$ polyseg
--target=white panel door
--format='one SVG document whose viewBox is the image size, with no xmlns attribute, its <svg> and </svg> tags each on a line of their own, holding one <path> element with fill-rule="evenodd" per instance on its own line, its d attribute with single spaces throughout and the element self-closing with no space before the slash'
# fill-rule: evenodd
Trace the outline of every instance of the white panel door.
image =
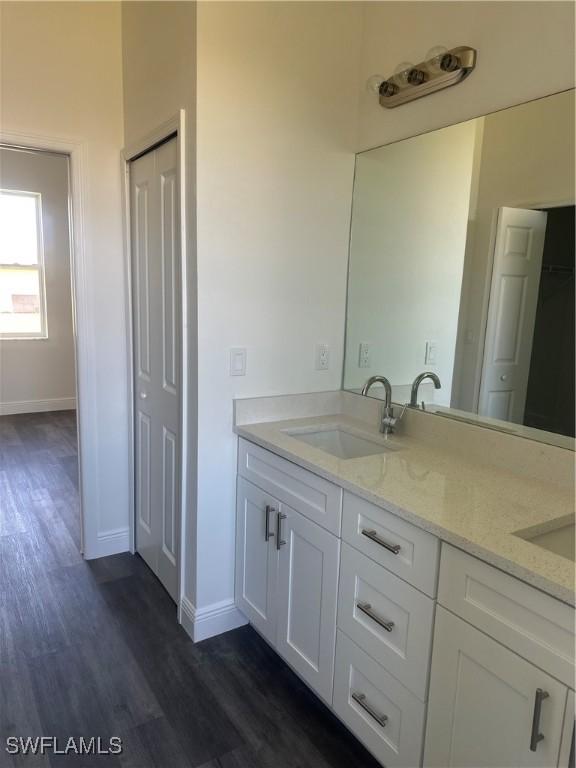
<svg viewBox="0 0 576 768">
<path fill-rule="evenodd" d="M 336 619 L 340 540 L 328 531 L 320 527 L 286 505 L 280 507 L 276 535 L 276 544 L 279 549 L 277 650 L 326 702 L 331 703 L 332 696 L 336 627 Z"/>
<path fill-rule="evenodd" d="M 548 768 L 557 767 L 567 693 L 566 687 L 481 632 L 442 608 L 438 606 L 434 643 L 424 765 L 428 768 Z"/>
<path fill-rule="evenodd" d="M 482 376 L 479 401 L 479 415 L 519 423 L 523 422 L 542 263 L 547 214 L 541 211 L 504 207 L 499 209 Z"/>
<path fill-rule="evenodd" d="M 180 482 L 180 462 L 181 292 L 176 138 L 130 163 L 130 190 L 133 285 L 135 457 L 136 549 L 160 580 L 173 599 L 177 600 L 178 587 Z"/>
<path fill-rule="evenodd" d="M 274 645 L 276 638 L 276 606 L 278 555 L 275 544 L 276 517 L 280 505 L 275 499 L 246 480 L 238 477 L 237 497 L 236 540 L 236 575 L 235 582 L 236 604 L 258 631 Z"/>
</svg>

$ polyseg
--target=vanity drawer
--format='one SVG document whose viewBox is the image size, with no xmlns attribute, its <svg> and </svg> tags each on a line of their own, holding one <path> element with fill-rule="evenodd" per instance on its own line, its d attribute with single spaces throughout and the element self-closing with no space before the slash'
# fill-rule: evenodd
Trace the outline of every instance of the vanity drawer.
<svg viewBox="0 0 576 768">
<path fill-rule="evenodd" d="M 439 553 L 439 540 L 434 536 L 403 520 L 399 517 L 350 493 L 344 492 L 342 538 L 354 547 L 419 589 L 431 597 L 436 597 L 437 576 Z"/>
<path fill-rule="evenodd" d="M 249 480 L 260 488 L 291 507 L 334 534 L 340 537 L 341 525 L 342 491 L 338 486 L 240 437 L 238 453 L 238 474 Z"/>
<path fill-rule="evenodd" d="M 568 685 L 573 687 L 575 668 L 574 609 L 529 585 L 447 544 L 442 544 L 438 600 L 444 606 L 550 674 Z"/>
<path fill-rule="evenodd" d="M 426 701 L 434 615 L 434 602 L 414 588 L 347 544 L 343 544 L 341 552 L 340 583 L 338 605 L 338 626 L 355 642 L 422 700 Z"/>
<path fill-rule="evenodd" d="M 425 705 L 339 630 L 337 640 L 333 706 L 335 712 L 359 739 L 386 768 L 415 768 L 421 765 L 425 711 Z"/>
</svg>

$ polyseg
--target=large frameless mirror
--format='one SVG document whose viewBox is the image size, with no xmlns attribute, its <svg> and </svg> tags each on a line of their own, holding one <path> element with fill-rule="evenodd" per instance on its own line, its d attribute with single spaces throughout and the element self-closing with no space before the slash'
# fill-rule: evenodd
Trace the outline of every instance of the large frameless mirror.
<svg viewBox="0 0 576 768">
<path fill-rule="evenodd" d="M 575 349 L 574 320 L 575 217 L 574 168 L 574 91 L 569 91 L 368 151 L 357 155 L 352 214 L 343 389 L 360 393 L 370 377 L 381 374 L 391 382 L 392 401 L 566 447 L 574 448 Z M 369 396 L 383 397 L 383 390 L 376 385 L 370 388 Z"/>
</svg>

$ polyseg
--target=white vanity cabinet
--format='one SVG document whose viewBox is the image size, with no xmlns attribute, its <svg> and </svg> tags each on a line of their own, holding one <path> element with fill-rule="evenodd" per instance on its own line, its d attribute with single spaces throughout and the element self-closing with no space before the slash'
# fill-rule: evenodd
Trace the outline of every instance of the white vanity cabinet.
<svg viewBox="0 0 576 768">
<path fill-rule="evenodd" d="M 571 608 L 481 561 L 449 546 L 443 544 L 433 654 L 424 766 L 428 768 L 495 768 L 568 767 L 571 728 L 569 708 L 574 694 L 568 687 L 574 681 L 574 614 Z"/>
<path fill-rule="evenodd" d="M 265 484 L 274 494 L 264 490 L 242 476 L 238 477 L 237 496 L 236 568 L 236 604 L 253 625 L 276 649 L 293 668 L 328 704 L 332 704 L 340 541 L 327 527 L 340 527 L 340 489 L 272 454 L 242 440 L 240 455 L 240 471 L 247 466 L 266 480 Z M 285 502 L 284 497 L 328 524 L 322 527 Z"/>
<path fill-rule="evenodd" d="M 387 511 L 339 488 L 334 484 L 246 440 L 240 439 L 238 464 L 236 562 L 236 603 L 252 624 L 387 768 L 415 768 L 421 764 L 440 544 L 436 538 Z"/>
<path fill-rule="evenodd" d="M 340 542 L 335 536 L 288 507 L 283 507 L 280 520 L 280 541 L 277 600 L 278 610 L 276 648 L 283 657 L 329 705 L 332 700 L 336 628 L 337 594 L 340 548 Z"/>
<path fill-rule="evenodd" d="M 239 439 L 237 499 L 236 602 L 245 616 L 386 768 L 574 768 L 572 742 L 574 727 L 574 609 L 488 564 L 449 545 L 410 522 L 247 440 Z"/>
<path fill-rule="evenodd" d="M 483 633 L 439 606 L 437 612 L 425 761 L 426 768 L 526 768 L 534 766 L 549 768 L 557 766 L 567 694 L 566 687 Z"/>
<path fill-rule="evenodd" d="M 272 532 L 280 505 L 274 498 L 242 478 L 238 478 L 237 491 L 235 594 L 236 604 L 257 630 L 271 643 L 275 643 L 276 635 L 278 564 L 278 557 Z"/>
</svg>

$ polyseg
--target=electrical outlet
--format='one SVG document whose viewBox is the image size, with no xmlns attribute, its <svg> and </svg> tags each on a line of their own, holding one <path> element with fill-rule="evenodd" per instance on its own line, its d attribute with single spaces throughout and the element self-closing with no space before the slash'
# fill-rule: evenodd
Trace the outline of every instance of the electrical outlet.
<svg viewBox="0 0 576 768">
<path fill-rule="evenodd" d="M 325 344 L 317 344 L 315 350 L 315 366 L 316 370 L 328 370 L 330 362 L 330 352 L 329 345 Z"/>
<path fill-rule="evenodd" d="M 368 342 L 361 342 L 359 345 L 359 351 L 358 368 L 371 368 L 371 351 L 372 345 Z"/>
<path fill-rule="evenodd" d="M 246 375 L 246 356 L 247 358 L 246 348 L 232 348 L 230 351 L 230 376 L 242 376 Z"/>
<path fill-rule="evenodd" d="M 437 361 L 437 349 L 438 345 L 436 341 L 429 340 L 431 341 L 426 341 L 426 346 L 425 361 L 424 361 L 426 365 L 436 365 Z"/>
</svg>

